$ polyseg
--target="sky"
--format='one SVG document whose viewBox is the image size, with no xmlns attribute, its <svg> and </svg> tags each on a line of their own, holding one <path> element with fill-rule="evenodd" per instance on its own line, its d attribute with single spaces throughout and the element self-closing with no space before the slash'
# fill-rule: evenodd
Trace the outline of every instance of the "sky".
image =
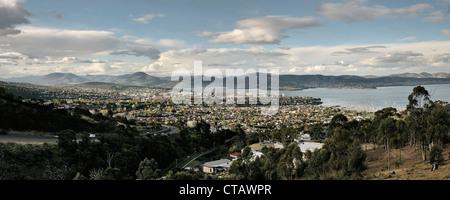
<svg viewBox="0 0 450 200">
<path fill-rule="evenodd" d="M 122 75 L 141 71 L 156 76 L 169 76 L 177 69 L 183 68 L 192 71 L 195 59 L 203 62 L 203 70 L 210 69 L 279 69 L 280 74 L 368 75 L 380 76 L 400 73 L 441 72 L 450 73 L 450 0 L 322 0 L 316 1 L 282 0 L 121 0 L 0 0 L 0 77 L 4 78 L 46 74 L 54 72 L 97 75 Z"/>
</svg>

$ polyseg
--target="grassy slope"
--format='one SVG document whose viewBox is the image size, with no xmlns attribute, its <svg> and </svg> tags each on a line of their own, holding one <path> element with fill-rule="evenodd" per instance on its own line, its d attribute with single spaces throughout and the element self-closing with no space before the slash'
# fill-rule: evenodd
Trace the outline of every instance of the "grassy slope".
<svg viewBox="0 0 450 200">
<path fill-rule="evenodd" d="M 450 145 L 447 145 L 443 152 L 444 158 L 445 160 L 443 164 L 439 166 L 437 170 L 431 171 L 432 167 L 428 160 L 426 161 L 422 161 L 421 156 L 421 151 L 417 150 L 413 147 L 406 147 L 402 148 L 401 155 L 402 162 L 400 164 L 396 164 L 399 160 L 399 150 L 391 150 L 391 168 L 388 172 L 387 167 L 388 153 L 382 148 L 371 149 L 367 151 L 367 157 L 366 161 L 368 168 L 364 173 L 365 179 L 372 180 L 450 180 L 450 161 L 446 153 L 450 151 Z M 391 174 L 394 170 L 395 174 Z M 429 150 L 428 155 L 429 157 Z"/>
</svg>

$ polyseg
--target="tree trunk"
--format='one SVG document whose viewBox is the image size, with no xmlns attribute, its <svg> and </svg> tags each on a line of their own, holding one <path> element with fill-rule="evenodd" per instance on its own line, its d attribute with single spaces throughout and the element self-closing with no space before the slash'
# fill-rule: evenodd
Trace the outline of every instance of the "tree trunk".
<svg viewBox="0 0 450 200">
<path fill-rule="evenodd" d="M 106 157 L 107 156 L 106 162 L 107 160 L 108 167 L 111 167 L 112 163 L 112 160 L 115 154 L 116 153 L 112 153 L 108 152 L 107 153 Z"/>
<path fill-rule="evenodd" d="M 389 142 L 389 138 L 387 138 L 387 142 L 385 143 L 387 143 L 388 157 L 388 171 L 390 171 L 390 153 Z"/>
<path fill-rule="evenodd" d="M 422 148 L 422 157 L 423 161 L 426 161 L 427 160 L 426 153 L 426 148 L 427 148 L 424 142 L 423 141 Z"/>
</svg>

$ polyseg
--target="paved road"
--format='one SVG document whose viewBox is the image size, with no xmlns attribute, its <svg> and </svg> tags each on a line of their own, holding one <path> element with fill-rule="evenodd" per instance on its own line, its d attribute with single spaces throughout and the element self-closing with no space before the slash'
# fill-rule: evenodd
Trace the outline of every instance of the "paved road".
<svg viewBox="0 0 450 200">
<path fill-rule="evenodd" d="M 179 128 L 173 126 L 167 125 L 162 125 L 162 126 L 167 128 L 171 130 L 170 131 L 164 134 L 172 134 L 179 133 L 180 132 Z"/>
<path fill-rule="evenodd" d="M 151 132 L 143 133 L 140 135 L 167 135 L 179 133 L 181 131 L 176 127 L 168 125 L 162 125 L 162 128 L 159 130 Z"/>
<path fill-rule="evenodd" d="M 161 174 L 162 174 L 162 177 L 159 179 L 163 179 L 166 176 L 168 172 L 177 168 L 178 167 L 182 168 L 181 169 L 185 167 L 190 163 L 199 157 L 211 152 L 215 150 L 217 148 L 213 148 L 206 151 L 192 154 L 184 158 L 185 159 L 178 160 L 178 162 L 174 163 L 169 167 L 164 170 Z"/>
<path fill-rule="evenodd" d="M 0 135 L 0 142 L 3 143 L 12 142 L 26 144 L 36 144 L 51 143 L 55 143 L 57 142 L 57 138 L 56 137 L 46 136 L 33 136 L 17 135 L 13 135 L 7 134 L 9 135 Z"/>
</svg>

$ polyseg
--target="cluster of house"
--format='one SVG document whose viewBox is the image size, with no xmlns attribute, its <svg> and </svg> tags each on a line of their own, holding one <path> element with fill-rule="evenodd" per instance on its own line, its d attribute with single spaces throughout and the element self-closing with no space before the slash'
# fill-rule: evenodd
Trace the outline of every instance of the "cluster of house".
<svg viewBox="0 0 450 200">
<path fill-rule="evenodd" d="M 202 165 L 204 174 L 205 173 L 216 173 L 225 171 L 229 169 L 233 161 L 239 158 L 242 154 L 243 153 L 236 152 L 229 155 L 230 160 L 227 158 L 206 162 Z M 322 148 L 323 144 L 324 143 L 318 143 L 307 140 L 296 140 L 296 141 L 302 152 L 303 153 L 307 152 L 308 150 L 311 151 Z M 259 145 L 272 147 L 276 149 L 280 149 L 284 148 L 284 144 L 277 142 L 278 143 L 266 142 L 260 142 Z M 252 148 L 251 151 L 251 155 L 250 162 L 254 161 L 257 158 L 263 156 L 263 153 Z M 308 136 L 305 134 L 304 138 L 306 139 Z"/>
</svg>

